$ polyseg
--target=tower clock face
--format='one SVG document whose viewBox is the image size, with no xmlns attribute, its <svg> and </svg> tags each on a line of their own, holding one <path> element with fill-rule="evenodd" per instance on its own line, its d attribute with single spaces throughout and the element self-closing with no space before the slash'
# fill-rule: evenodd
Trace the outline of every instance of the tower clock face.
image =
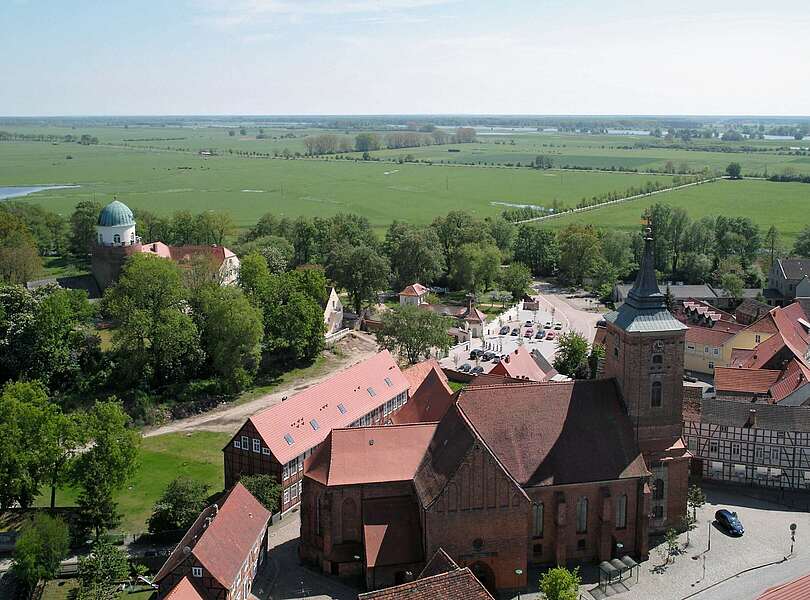
<svg viewBox="0 0 810 600">
<path fill-rule="evenodd" d="M 659 352 L 663 350 L 664 346 L 664 344 L 662 340 L 655 340 L 653 344 L 653 349 L 654 351 Z"/>
</svg>

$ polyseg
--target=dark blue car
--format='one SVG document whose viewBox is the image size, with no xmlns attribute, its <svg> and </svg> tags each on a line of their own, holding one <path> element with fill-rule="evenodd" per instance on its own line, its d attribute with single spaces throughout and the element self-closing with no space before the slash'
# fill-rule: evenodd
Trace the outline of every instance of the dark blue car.
<svg viewBox="0 0 810 600">
<path fill-rule="evenodd" d="M 732 536 L 742 536 L 744 533 L 744 528 L 738 517 L 736 512 L 732 512 L 726 509 L 720 509 L 715 514 L 715 518 L 719 526 Z"/>
</svg>

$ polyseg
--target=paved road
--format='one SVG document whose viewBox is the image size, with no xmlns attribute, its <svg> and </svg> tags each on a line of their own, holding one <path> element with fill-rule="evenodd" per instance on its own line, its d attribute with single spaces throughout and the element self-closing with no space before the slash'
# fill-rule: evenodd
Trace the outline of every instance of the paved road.
<svg viewBox="0 0 810 600">
<path fill-rule="evenodd" d="M 174 432 L 203 430 L 233 433 L 237 431 L 247 418 L 259 411 L 281 402 L 282 397 L 294 394 L 332 377 L 336 372 L 342 370 L 375 354 L 378 350 L 376 343 L 372 337 L 366 334 L 354 332 L 339 343 L 343 349 L 342 355 L 326 373 L 314 378 L 293 381 L 274 392 L 242 404 L 225 406 L 199 415 L 173 421 L 165 425 L 143 432 L 143 437 L 150 437 Z"/>
<path fill-rule="evenodd" d="M 596 323 L 604 317 L 601 313 L 582 310 L 574 306 L 566 298 L 564 293 L 546 282 L 535 282 L 534 287 L 542 304 L 553 310 L 554 318 L 563 322 L 565 331 L 574 330 L 585 336 L 589 343 L 593 341 L 596 331 Z"/>
</svg>

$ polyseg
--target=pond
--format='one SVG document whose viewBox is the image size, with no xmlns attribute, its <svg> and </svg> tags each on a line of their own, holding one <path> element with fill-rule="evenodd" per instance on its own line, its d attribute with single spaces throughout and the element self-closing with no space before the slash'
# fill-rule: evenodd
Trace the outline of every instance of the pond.
<svg viewBox="0 0 810 600">
<path fill-rule="evenodd" d="M 51 185 L 25 186 L 8 186 L 6 187 L 0 186 L 0 200 L 4 200 L 13 198 L 22 197 L 34 193 L 47 190 L 77 188 L 81 186 L 77 185 L 63 185 L 53 184 Z"/>
</svg>

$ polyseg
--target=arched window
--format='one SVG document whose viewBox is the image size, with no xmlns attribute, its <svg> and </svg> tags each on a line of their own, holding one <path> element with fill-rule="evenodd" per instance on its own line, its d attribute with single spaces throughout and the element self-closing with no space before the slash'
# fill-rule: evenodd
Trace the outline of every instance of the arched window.
<svg viewBox="0 0 810 600">
<path fill-rule="evenodd" d="M 622 529 L 626 527 L 627 521 L 627 494 L 623 494 L 618 496 L 616 504 L 616 521 L 615 525 L 617 529 Z"/>
<path fill-rule="evenodd" d="M 576 533 L 587 533 L 588 509 L 588 500 L 586 497 L 582 497 L 577 501 L 576 512 Z"/>
<path fill-rule="evenodd" d="M 653 485 L 653 499 L 660 500 L 664 499 L 664 480 L 660 479 L 656 479 Z"/>
<path fill-rule="evenodd" d="M 113 242 L 116 244 L 120 244 L 121 240 L 120 236 L 119 234 L 115 234 L 113 238 Z"/>
<path fill-rule="evenodd" d="M 663 360 L 663 358 L 661 354 L 654 354 L 652 358 L 653 365 L 654 364 L 662 364 Z"/>
<path fill-rule="evenodd" d="M 103 237 L 102 233 L 99 232 L 97 235 L 98 239 L 98 244 L 101 245 L 103 244 Z"/>
<path fill-rule="evenodd" d="M 543 536 L 544 522 L 544 507 L 543 502 L 533 505 L 533 537 L 538 538 Z"/>
<path fill-rule="evenodd" d="M 133 243 L 134 245 L 135 239 L 135 233 L 133 230 L 130 235 L 130 243 Z"/>
<path fill-rule="evenodd" d="M 359 542 L 359 527 L 357 521 L 358 517 L 356 505 L 355 501 L 351 498 L 346 498 L 343 502 L 342 506 L 341 519 L 342 532 L 343 542 Z"/>
<path fill-rule="evenodd" d="M 660 381 L 654 381 L 651 386 L 651 407 L 660 407 L 662 404 L 662 385 Z"/>
</svg>

